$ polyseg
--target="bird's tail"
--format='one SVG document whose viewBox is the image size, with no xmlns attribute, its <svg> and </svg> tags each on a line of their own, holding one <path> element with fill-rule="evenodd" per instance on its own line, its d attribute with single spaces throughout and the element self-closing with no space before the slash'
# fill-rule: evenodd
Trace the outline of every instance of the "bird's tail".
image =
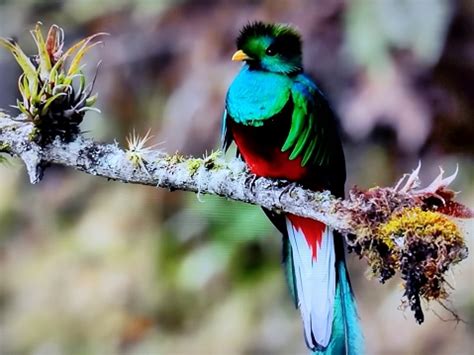
<svg viewBox="0 0 474 355">
<path fill-rule="evenodd" d="M 344 258 L 344 248 L 341 237 L 337 236 L 335 241 L 334 231 L 320 222 L 287 214 L 287 236 L 284 240 L 284 264 L 291 295 L 300 311 L 303 319 L 304 332 L 307 345 L 315 355 L 359 355 L 364 353 L 363 346 L 363 338 L 357 313 L 355 301 L 349 281 Z"/>
<path fill-rule="evenodd" d="M 357 311 L 356 304 L 354 297 L 349 281 L 344 259 L 337 264 L 339 278 L 337 283 L 335 296 L 334 309 L 334 315 L 332 327 L 332 334 L 331 339 L 328 345 L 325 349 L 312 352 L 313 355 L 357 355 L 364 354 L 364 341 Z"/>
</svg>

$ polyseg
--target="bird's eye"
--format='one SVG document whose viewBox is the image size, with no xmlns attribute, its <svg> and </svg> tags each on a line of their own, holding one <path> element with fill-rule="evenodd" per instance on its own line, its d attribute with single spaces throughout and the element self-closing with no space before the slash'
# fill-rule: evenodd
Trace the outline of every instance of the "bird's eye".
<svg viewBox="0 0 474 355">
<path fill-rule="evenodd" d="M 266 51 L 266 54 L 270 56 L 274 56 L 276 53 L 274 49 L 270 48 L 269 47 Z"/>
</svg>

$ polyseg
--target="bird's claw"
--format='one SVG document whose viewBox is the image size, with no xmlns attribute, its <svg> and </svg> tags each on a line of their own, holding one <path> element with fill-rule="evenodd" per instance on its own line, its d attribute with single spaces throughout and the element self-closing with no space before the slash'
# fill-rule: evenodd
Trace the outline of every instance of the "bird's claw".
<svg viewBox="0 0 474 355">
<path fill-rule="evenodd" d="M 254 193 L 254 191 L 255 183 L 258 178 L 259 177 L 255 174 L 250 174 L 245 180 L 245 184 L 248 185 L 251 192 Z"/>
<path fill-rule="evenodd" d="M 293 183 L 290 183 L 283 189 L 279 195 L 279 202 L 282 203 L 282 196 L 286 194 L 291 195 L 292 191 L 296 188 L 297 184 L 296 182 L 291 182 Z"/>
</svg>

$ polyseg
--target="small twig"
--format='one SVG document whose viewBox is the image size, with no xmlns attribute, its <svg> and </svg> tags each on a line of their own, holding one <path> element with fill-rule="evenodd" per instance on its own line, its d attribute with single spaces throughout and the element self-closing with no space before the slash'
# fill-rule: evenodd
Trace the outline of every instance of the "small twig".
<svg viewBox="0 0 474 355">
<path fill-rule="evenodd" d="M 442 317 L 433 309 L 432 310 L 433 313 L 441 320 L 445 322 L 449 322 L 454 321 L 456 322 L 456 327 L 459 323 L 468 324 L 467 321 L 466 321 L 459 316 L 455 311 L 446 305 L 441 301 L 437 301 L 438 304 L 444 309 L 451 314 L 453 318 L 451 318 L 447 319 Z"/>
</svg>

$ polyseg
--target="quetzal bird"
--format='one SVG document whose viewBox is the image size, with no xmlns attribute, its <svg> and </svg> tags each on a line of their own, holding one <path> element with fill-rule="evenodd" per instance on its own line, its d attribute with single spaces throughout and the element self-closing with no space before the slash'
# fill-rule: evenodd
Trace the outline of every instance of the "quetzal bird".
<svg viewBox="0 0 474 355">
<path fill-rule="evenodd" d="M 228 90 L 222 128 L 223 144 L 225 151 L 233 140 L 238 152 L 254 175 L 293 181 L 312 190 L 329 190 L 338 197 L 343 197 L 346 174 L 343 150 L 337 131 L 335 115 L 321 91 L 308 75 L 304 73 L 302 63 L 302 44 L 299 34 L 289 26 L 256 22 L 243 27 L 236 43 L 238 48 L 231 60 L 245 62 Z M 316 354 L 363 354 L 363 338 L 360 328 L 355 302 L 346 270 L 343 238 L 321 222 L 289 214 L 278 214 L 264 211 L 283 235 L 283 263 L 291 295 L 302 316 L 305 340 L 308 348 Z"/>
</svg>

